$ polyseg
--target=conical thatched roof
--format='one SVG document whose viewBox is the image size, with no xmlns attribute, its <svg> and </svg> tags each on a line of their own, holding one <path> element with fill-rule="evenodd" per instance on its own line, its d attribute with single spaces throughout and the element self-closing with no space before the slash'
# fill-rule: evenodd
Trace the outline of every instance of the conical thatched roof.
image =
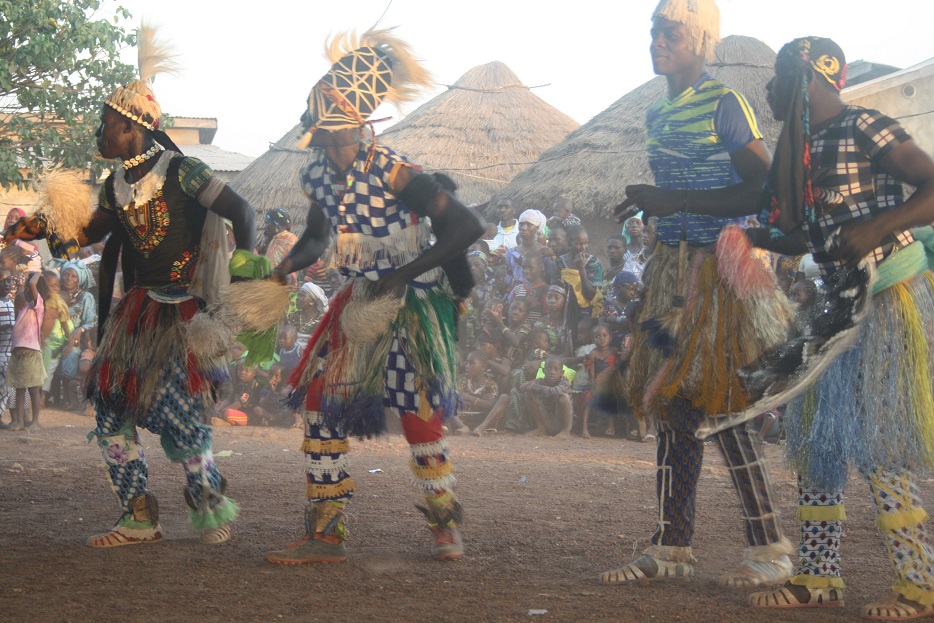
<svg viewBox="0 0 934 623">
<path fill-rule="evenodd" d="M 513 199 L 519 209 L 535 206 L 550 206 L 556 197 L 563 196 L 571 200 L 576 213 L 606 215 L 625 198 L 624 189 L 629 184 L 654 183 L 645 152 L 646 133 L 645 122 L 647 110 L 666 96 L 667 86 L 665 78 L 658 76 L 631 91 L 541 156 L 538 162 L 519 173 L 497 197 Z M 766 102 L 766 84 L 774 74 L 775 52 L 761 41 L 750 37 L 728 36 L 718 45 L 716 61 L 707 65 L 710 74 L 746 96 L 756 111 L 760 128 L 770 149 L 774 147 L 782 126 L 774 121 Z"/>
<path fill-rule="evenodd" d="M 378 140 L 429 171 L 440 171 L 450 176 L 458 186 L 458 197 L 467 204 L 484 203 L 503 189 L 506 183 L 531 163 L 536 161 L 543 152 L 563 139 L 580 125 L 532 93 L 505 64 L 495 61 L 472 68 L 446 91 L 427 102 L 380 135 Z"/>
<path fill-rule="evenodd" d="M 256 211 L 258 217 L 262 217 L 267 211 L 280 207 L 286 210 L 293 222 L 293 231 L 300 235 L 304 229 L 310 202 L 300 186 L 299 176 L 301 171 L 311 160 L 314 153 L 310 150 L 299 150 L 294 147 L 303 131 L 300 124 L 292 128 L 274 144 L 270 146 L 269 150 L 246 167 L 231 183 L 232 187 L 250 203 Z M 258 229 L 262 229 L 261 222 Z"/>
</svg>

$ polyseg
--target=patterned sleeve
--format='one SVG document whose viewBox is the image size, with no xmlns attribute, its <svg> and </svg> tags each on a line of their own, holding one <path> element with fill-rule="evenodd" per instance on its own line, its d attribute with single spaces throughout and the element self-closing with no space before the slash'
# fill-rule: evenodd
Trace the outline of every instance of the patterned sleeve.
<svg viewBox="0 0 934 623">
<path fill-rule="evenodd" d="M 209 166 L 199 159 L 191 157 L 184 157 L 179 165 L 178 179 L 184 193 L 191 198 L 197 198 L 197 193 L 204 183 L 214 175 L 213 171 Z"/>
<path fill-rule="evenodd" d="M 719 101 L 715 112 L 714 125 L 716 133 L 727 152 L 732 154 L 742 149 L 755 140 L 763 138 L 759 129 L 755 111 L 742 94 L 730 90 Z"/>
<path fill-rule="evenodd" d="M 872 160 L 877 161 L 882 158 L 899 145 L 912 139 L 906 130 L 896 121 L 875 110 L 866 109 L 860 114 L 855 123 L 856 133 L 856 141 L 860 149 L 865 153 L 869 155 Z"/>
</svg>

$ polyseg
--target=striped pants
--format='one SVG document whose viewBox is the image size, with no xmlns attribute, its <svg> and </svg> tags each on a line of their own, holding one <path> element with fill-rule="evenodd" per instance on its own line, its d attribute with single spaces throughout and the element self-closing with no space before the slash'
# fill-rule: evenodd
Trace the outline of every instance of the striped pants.
<svg viewBox="0 0 934 623">
<path fill-rule="evenodd" d="M 674 418 L 669 417 L 657 422 L 658 432 L 657 455 L 657 492 L 659 503 L 659 517 L 657 529 L 652 538 L 652 544 L 679 547 L 690 547 L 694 532 L 696 505 L 696 489 L 700 475 L 705 442 L 695 437 L 694 432 L 703 415 L 693 410 L 682 409 Z M 744 426 L 739 426 L 721 432 L 712 437 L 725 459 L 736 491 L 742 504 L 747 542 L 751 547 L 772 545 L 781 541 L 783 537 L 770 488 L 766 466 Z"/>
</svg>

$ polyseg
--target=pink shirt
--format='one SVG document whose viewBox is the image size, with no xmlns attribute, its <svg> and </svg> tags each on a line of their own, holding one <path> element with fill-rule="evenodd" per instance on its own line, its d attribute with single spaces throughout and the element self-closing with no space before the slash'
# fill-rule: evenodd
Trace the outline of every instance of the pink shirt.
<svg viewBox="0 0 934 623">
<path fill-rule="evenodd" d="M 12 335 L 12 348 L 25 348 L 41 352 L 41 327 L 44 317 L 44 302 L 41 295 L 37 295 L 35 306 L 27 306 L 22 309 L 14 324 Z"/>
</svg>

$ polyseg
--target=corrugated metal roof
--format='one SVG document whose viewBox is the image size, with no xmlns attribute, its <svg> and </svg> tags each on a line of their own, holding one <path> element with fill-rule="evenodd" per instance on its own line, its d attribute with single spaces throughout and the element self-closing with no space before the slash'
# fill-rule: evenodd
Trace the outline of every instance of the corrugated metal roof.
<svg viewBox="0 0 934 623">
<path fill-rule="evenodd" d="M 201 145 L 189 144 L 179 146 L 186 156 L 196 157 L 203 161 L 215 171 L 224 171 L 239 172 L 246 168 L 256 158 L 242 154 L 225 150 L 213 145 Z"/>
</svg>

